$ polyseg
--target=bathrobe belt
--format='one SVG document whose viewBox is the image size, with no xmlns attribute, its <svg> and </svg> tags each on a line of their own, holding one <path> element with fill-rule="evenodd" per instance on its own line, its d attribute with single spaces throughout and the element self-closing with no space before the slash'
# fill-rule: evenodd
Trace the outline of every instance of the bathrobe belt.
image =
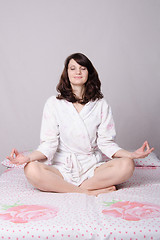
<svg viewBox="0 0 160 240">
<path fill-rule="evenodd" d="M 99 159 L 101 155 L 99 151 L 95 151 L 87 153 L 81 154 L 82 153 L 78 154 L 73 152 L 69 152 L 59 151 L 59 153 L 64 155 L 66 160 L 66 165 L 68 172 L 71 172 L 73 176 L 73 177 L 77 178 L 81 175 L 83 170 L 84 170 L 81 164 L 81 161 L 80 159 L 82 156 L 84 160 L 85 155 L 88 159 L 89 157 L 91 162 L 93 160 L 96 165 L 98 159 L 97 158 L 97 154 L 99 157 Z M 93 159 L 94 157 L 94 161 Z"/>
</svg>

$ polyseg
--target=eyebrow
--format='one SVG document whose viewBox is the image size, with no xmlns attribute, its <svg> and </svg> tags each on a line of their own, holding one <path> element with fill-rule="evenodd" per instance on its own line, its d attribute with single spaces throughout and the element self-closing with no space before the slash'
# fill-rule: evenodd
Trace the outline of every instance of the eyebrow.
<svg viewBox="0 0 160 240">
<path fill-rule="evenodd" d="M 67 66 L 74 67 L 75 67 L 75 65 L 71 64 L 73 65 L 69 65 Z"/>
<path fill-rule="evenodd" d="M 76 67 L 76 65 L 72 64 L 73 65 L 68 65 L 68 67 Z M 85 67 L 86 69 L 86 67 L 82 65 L 78 65 L 81 67 Z"/>
</svg>

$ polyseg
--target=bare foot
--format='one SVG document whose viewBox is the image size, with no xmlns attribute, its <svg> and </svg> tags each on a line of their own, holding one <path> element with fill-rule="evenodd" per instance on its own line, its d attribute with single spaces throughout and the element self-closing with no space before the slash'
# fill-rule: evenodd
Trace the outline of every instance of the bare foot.
<svg viewBox="0 0 160 240">
<path fill-rule="evenodd" d="M 104 188 L 102 189 L 92 190 L 88 191 L 88 194 L 91 195 L 98 196 L 100 194 L 108 193 L 114 191 L 116 191 L 116 187 L 115 186 L 111 186 L 111 187 Z"/>
</svg>

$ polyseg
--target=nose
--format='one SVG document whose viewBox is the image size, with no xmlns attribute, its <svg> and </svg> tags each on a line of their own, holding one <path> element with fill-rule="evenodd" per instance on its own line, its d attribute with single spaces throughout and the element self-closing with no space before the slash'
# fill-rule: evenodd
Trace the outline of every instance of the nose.
<svg viewBox="0 0 160 240">
<path fill-rule="evenodd" d="M 81 69 L 79 68 L 76 69 L 76 74 L 81 74 Z"/>
</svg>

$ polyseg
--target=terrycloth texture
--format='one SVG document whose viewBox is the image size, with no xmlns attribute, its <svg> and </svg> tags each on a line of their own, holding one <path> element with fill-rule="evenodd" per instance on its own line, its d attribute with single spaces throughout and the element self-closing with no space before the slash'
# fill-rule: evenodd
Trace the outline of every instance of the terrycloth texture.
<svg viewBox="0 0 160 240">
<path fill-rule="evenodd" d="M 81 184 L 84 180 L 93 175 L 94 169 L 95 167 L 100 165 L 102 161 L 102 156 L 99 150 L 111 159 L 114 153 L 121 149 L 114 141 L 116 133 L 111 110 L 107 103 L 104 99 L 88 102 L 79 113 L 78 113 L 73 104 L 65 100 L 57 100 L 55 96 L 51 96 L 47 101 L 44 107 L 41 130 L 41 143 L 37 150 L 43 153 L 48 159 L 48 163 L 53 165 L 58 168 L 67 181 L 71 182 L 76 185 Z"/>
<path fill-rule="evenodd" d="M 111 193 L 102 194 L 97 197 L 74 193 L 63 194 L 42 192 L 32 187 L 27 181 L 24 175 L 23 169 L 11 168 L 4 173 L 0 178 L 0 239 L 23 240 L 43 239 L 56 240 L 76 239 L 113 240 L 133 240 L 150 239 L 159 240 L 160 232 L 160 206 L 159 202 L 160 190 L 160 168 L 142 168 L 136 168 L 132 178 L 127 182 L 118 186 L 119 190 Z"/>
</svg>

